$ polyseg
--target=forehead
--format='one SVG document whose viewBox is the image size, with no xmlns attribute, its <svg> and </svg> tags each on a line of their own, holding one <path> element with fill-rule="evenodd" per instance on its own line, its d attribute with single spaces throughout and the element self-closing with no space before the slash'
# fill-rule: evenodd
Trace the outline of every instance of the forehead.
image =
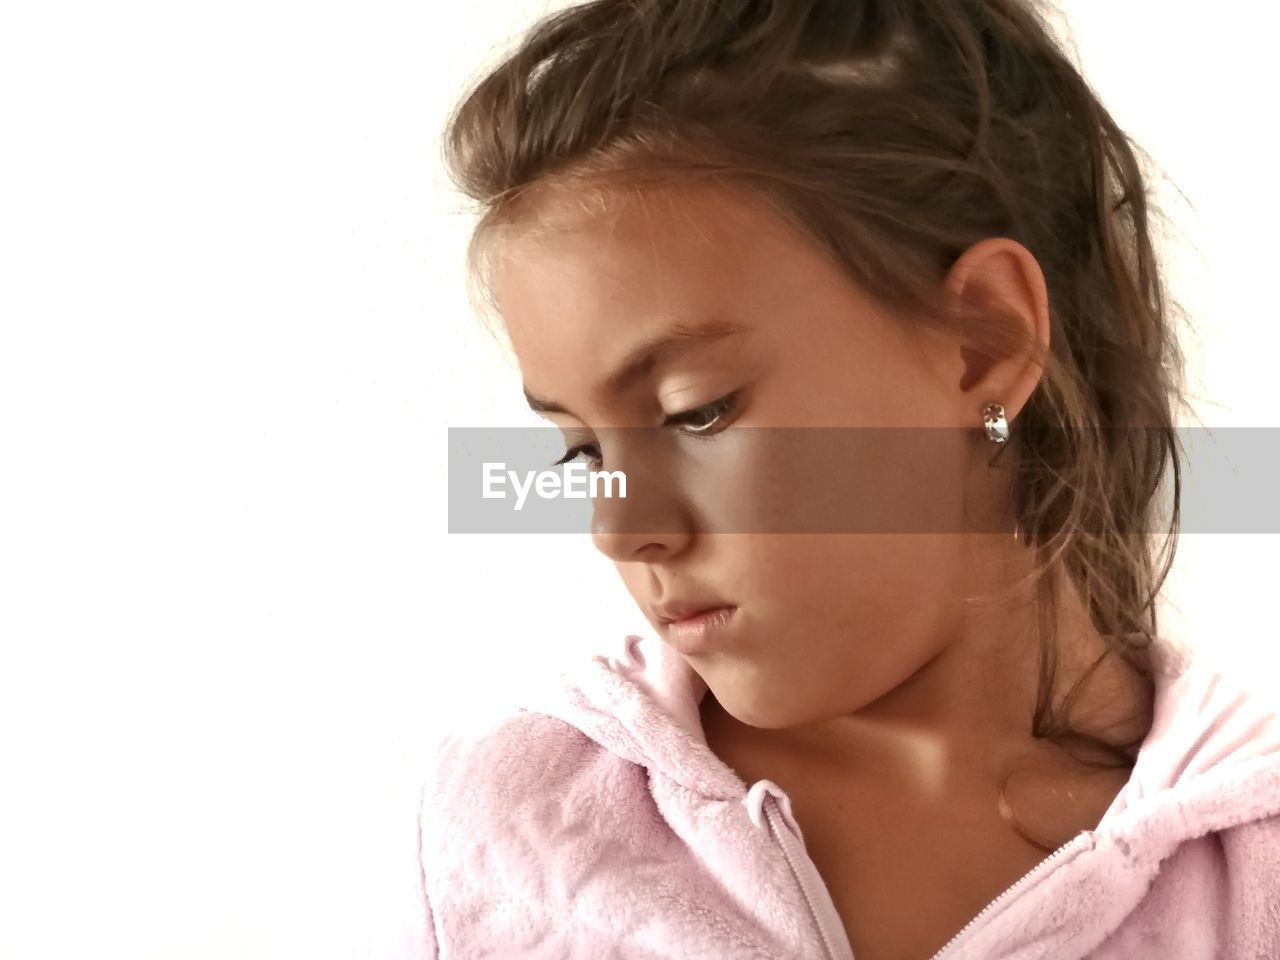
<svg viewBox="0 0 1280 960">
<path fill-rule="evenodd" d="M 704 318 L 731 317 L 748 324 L 768 311 L 770 303 L 792 301 L 812 284 L 814 271 L 823 269 L 820 255 L 763 200 L 746 192 L 711 186 L 669 187 L 622 199 L 586 214 L 552 211 L 552 224 L 506 230 L 496 241 L 491 280 L 495 304 L 526 374 L 574 358 L 609 356 L 625 343 L 651 336 L 672 322 L 694 324 Z"/>
<path fill-rule="evenodd" d="M 751 239 L 769 231 L 766 215 L 752 199 L 703 189 L 673 187 L 612 201 L 607 209 L 579 213 L 549 212 L 550 222 L 508 228 L 499 241 L 494 274 L 495 286 L 504 318 L 511 312 L 520 312 L 529 296 L 548 283 L 564 277 L 566 286 L 583 289 L 583 294 L 618 296 L 630 288 L 652 297 L 703 296 L 716 288 L 707 281 L 709 271 L 720 275 L 743 267 L 751 252 Z"/>
</svg>

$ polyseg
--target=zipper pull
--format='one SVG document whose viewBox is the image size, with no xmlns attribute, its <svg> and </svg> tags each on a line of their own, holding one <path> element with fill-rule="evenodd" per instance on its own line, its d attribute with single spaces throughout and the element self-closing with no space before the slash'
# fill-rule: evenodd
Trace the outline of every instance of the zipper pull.
<svg viewBox="0 0 1280 960">
<path fill-rule="evenodd" d="M 761 830 L 768 831 L 768 823 L 763 810 L 766 799 L 771 796 L 777 801 L 777 805 L 789 830 L 797 840 L 803 841 L 800 828 L 792 813 L 790 798 L 782 788 L 770 780 L 758 780 L 751 786 L 742 801 L 753 824 Z"/>
</svg>

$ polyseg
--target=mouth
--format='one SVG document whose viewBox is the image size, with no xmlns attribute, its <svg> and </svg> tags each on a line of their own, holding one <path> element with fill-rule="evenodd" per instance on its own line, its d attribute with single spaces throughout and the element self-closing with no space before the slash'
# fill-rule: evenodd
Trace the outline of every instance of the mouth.
<svg viewBox="0 0 1280 960">
<path fill-rule="evenodd" d="M 718 611 L 730 611 L 737 609 L 735 605 L 716 600 L 707 601 L 675 602 L 654 605 L 653 610 L 654 615 L 660 624 L 667 626 L 685 621 L 691 621 Z"/>
<path fill-rule="evenodd" d="M 736 605 L 723 604 L 712 604 L 690 605 L 684 608 L 668 607 L 660 616 L 661 629 L 665 639 L 683 654 L 691 656 L 709 654 L 730 644 L 737 629 L 735 625 L 738 621 Z"/>
</svg>

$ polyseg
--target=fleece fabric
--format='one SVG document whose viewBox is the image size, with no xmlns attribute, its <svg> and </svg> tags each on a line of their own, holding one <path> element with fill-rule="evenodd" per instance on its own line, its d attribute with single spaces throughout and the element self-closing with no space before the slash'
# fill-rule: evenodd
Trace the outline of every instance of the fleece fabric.
<svg viewBox="0 0 1280 960">
<path fill-rule="evenodd" d="M 494 958 L 848 960 L 854 955 L 831 898 L 806 849 L 786 793 L 769 780 L 747 784 L 706 746 L 697 709 L 707 685 L 676 652 L 659 639 L 634 635 L 560 674 L 499 721 L 443 739 L 419 808 L 420 850 L 429 960 Z M 1154 647 L 1156 669 L 1155 719 L 1128 781 L 1095 829 L 1080 832 L 988 905 L 935 956 L 935 960 L 1136 960 L 1275 960 L 1280 957 L 1280 725 L 1274 700 L 1239 676 L 1228 676 L 1163 641 Z"/>
</svg>

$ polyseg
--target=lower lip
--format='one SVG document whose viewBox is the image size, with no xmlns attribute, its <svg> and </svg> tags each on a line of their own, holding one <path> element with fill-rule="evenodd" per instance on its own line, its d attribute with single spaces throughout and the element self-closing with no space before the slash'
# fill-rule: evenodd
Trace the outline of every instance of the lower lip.
<svg viewBox="0 0 1280 960">
<path fill-rule="evenodd" d="M 671 622 L 666 625 L 667 639 L 682 653 L 690 654 L 703 652 L 711 647 L 718 639 L 722 638 L 728 625 L 733 620 L 737 607 L 723 606 L 706 610 L 685 618 Z"/>
</svg>

